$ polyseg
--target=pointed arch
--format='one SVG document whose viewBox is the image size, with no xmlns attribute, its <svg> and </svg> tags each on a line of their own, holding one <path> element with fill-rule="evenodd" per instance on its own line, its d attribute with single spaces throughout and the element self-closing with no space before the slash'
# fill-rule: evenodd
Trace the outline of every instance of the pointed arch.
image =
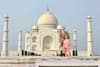
<svg viewBox="0 0 100 67">
<path fill-rule="evenodd" d="M 50 50 L 50 47 L 53 41 L 51 36 L 45 36 L 43 39 L 43 51 L 48 50 Z"/>
</svg>

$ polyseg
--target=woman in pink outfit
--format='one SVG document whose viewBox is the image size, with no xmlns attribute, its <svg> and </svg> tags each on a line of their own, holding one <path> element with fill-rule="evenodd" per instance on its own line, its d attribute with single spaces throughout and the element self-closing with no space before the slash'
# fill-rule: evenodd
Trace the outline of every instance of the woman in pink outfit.
<svg viewBox="0 0 100 67">
<path fill-rule="evenodd" d="M 71 49 L 70 45 L 70 41 L 69 36 L 65 35 L 63 42 L 62 50 L 65 55 L 66 56 L 70 56 L 70 47 Z"/>
</svg>

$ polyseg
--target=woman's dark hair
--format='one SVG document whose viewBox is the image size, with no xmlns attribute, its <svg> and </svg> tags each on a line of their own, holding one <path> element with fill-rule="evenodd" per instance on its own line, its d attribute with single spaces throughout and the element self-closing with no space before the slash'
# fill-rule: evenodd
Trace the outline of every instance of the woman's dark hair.
<svg viewBox="0 0 100 67">
<path fill-rule="evenodd" d="M 70 39 L 69 34 L 68 32 L 65 32 L 65 36 L 67 36 L 67 39 Z M 65 40 L 65 37 L 64 38 Z"/>
<path fill-rule="evenodd" d="M 67 36 L 67 40 L 68 39 L 70 39 L 69 35 L 66 35 L 65 34 L 64 39 L 66 39 L 65 35 L 66 36 Z"/>
</svg>

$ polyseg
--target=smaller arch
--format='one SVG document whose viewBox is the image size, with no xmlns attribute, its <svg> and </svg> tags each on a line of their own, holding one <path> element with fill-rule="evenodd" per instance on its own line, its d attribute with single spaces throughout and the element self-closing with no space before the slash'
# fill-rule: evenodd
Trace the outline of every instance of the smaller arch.
<svg viewBox="0 0 100 67">
<path fill-rule="evenodd" d="M 32 45 L 32 50 L 34 51 L 36 49 L 36 45 Z"/>
<path fill-rule="evenodd" d="M 32 40 L 33 43 L 37 41 L 37 37 L 35 35 L 34 37 L 33 35 Z"/>
</svg>

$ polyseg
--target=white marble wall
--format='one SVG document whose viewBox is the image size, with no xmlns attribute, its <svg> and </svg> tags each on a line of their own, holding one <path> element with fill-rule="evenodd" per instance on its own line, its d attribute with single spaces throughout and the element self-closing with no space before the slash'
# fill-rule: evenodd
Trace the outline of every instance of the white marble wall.
<svg viewBox="0 0 100 67">
<path fill-rule="evenodd" d="M 32 57 L 33 56 L 29 57 L 0 57 L 0 67 L 37 67 L 41 66 L 44 67 L 42 66 L 49 67 L 47 66 L 54 67 L 58 67 L 56 66 L 63 67 L 75 67 L 73 66 L 77 67 L 81 67 L 79 66 L 86 67 L 94 67 L 92 66 L 96 67 L 100 67 L 100 57 L 55 57 L 57 56 L 51 57 L 40 57 L 36 56 Z"/>
</svg>

